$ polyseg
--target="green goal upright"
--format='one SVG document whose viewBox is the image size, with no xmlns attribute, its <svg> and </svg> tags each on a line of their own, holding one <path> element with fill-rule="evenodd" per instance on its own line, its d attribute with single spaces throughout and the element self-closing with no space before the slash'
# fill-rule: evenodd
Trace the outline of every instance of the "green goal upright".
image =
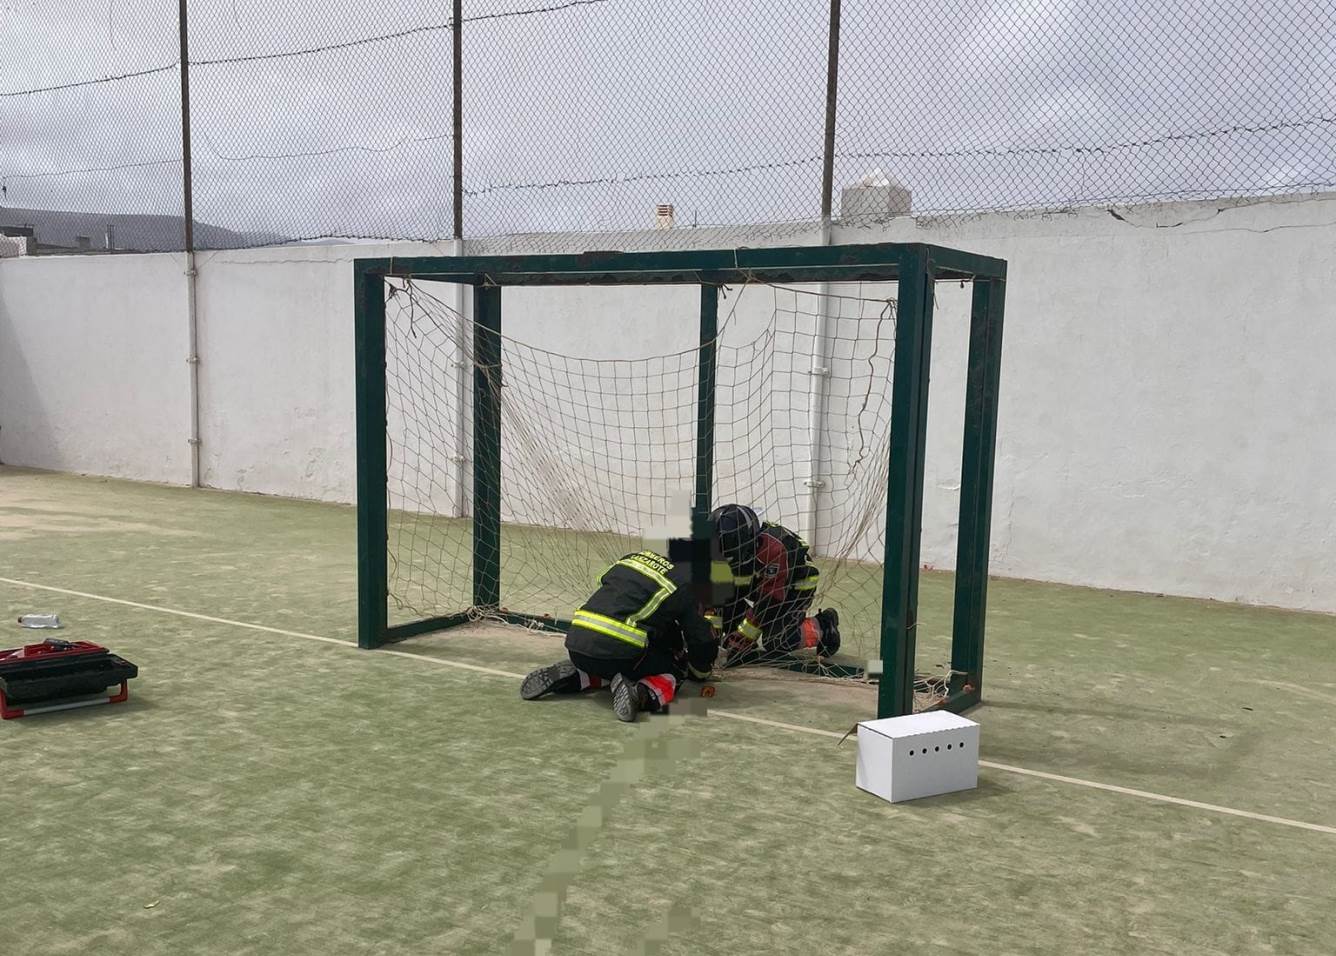
<svg viewBox="0 0 1336 956">
<path fill-rule="evenodd" d="M 1006 265 L 996 259 L 926 244 L 881 244 L 629 253 L 358 259 L 355 264 L 359 646 L 367 648 L 468 624 L 500 624 L 561 631 L 612 561 L 663 538 L 705 534 L 713 506 L 742 503 L 803 539 L 820 574 L 812 607 L 837 609 L 842 646 L 827 660 L 803 652 L 763 655 L 763 664 L 810 676 L 874 684 L 879 717 L 932 708 L 967 709 L 981 700 L 992 499 Z M 934 598 L 951 627 L 920 632 L 919 601 L 933 323 L 941 286 L 940 319 L 969 325 L 954 580 L 933 577 Z"/>
</svg>

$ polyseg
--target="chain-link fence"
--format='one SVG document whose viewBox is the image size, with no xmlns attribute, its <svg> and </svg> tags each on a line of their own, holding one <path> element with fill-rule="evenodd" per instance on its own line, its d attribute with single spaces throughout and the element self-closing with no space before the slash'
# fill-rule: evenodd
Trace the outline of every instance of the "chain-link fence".
<svg viewBox="0 0 1336 956">
<path fill-rule="evenodd" d="M 929 0 L 921 4 L 868 0 L 463 0 L 459 22 L 440 0 L 190 0 L 185 30 L 174 5 L 110 0 L 0 1 L 0 230 L 35 249 L 180 249 L 184 240 L 182 55 L 187 36 L 194 245 L 202 250 L 337 238 L 442 239 L 454 237 L 457 189 L 464 237 L 516 236 L 525 248 L 553 247 L 556 233 L 601 233 L 580 241 L 597 248 L 668 242 L 693 227 L 764 226 L 774 233 L 819 221 L 826 198 L 836 219 L 852 220 L 1315 191 L 1336 187 L 1336 0 Z M 457 135 L 463 175 L 454 169 Z"/>
</svg>

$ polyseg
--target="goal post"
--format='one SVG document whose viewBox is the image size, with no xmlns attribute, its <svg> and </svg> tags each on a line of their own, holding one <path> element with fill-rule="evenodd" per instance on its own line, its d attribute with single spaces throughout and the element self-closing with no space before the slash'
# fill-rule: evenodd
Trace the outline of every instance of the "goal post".
<svg viewBox="0 0 1336 956">
<path fill-rule="evenodd" d="M 808 326 L 833 322 L 842 429 L 858 435 L 828 458 L 843 456 L 847 519 L 830 541 L 833 589 L 858 606 L 859 657 L 829 673 L 857 673 L 879 661 L 878 716 L 909 714 L 916 707 L 918 599 L 935 284 L 972 284 L 953 614 L 948 665 L 927 705 L 963 711 L 980 701 L 1006 264 L 997 259 L 925 244 L 879 243 L 835 246 L 553 255 L 366 258 L 354 262 L 356 367 L 359 647 L 368 648 L 485 618 L 558 630 L 596 584 L 597 570 L 665 511 L 658 485 L 645 491 L 646 473 L 691 491 L 691 534 L 707 535 L 710 507 L 726 501 L 764 505 L 762 517 L 791 522 L 800 509 L 795 454 L 783 447 L 745 474 L 728 457 L 740 449 L 771 448 L 798 428 L 789 399 L 801 381 L 829 370 L 799 367 L 799 345 L 821 342 Z M 698 327 L 691 349 L 634 360 L 558 354 L 507 337 L 505 290 L 537 286 L 693 286 L 699 288 Z M 742 345 L 732 344 L 720 301 L 728 290 L 768 286 L 776 298 L 771 324 Z M 472 316 L 467 320 L 430 292 L 444 282 L 472 288 Z M 467 450 L 468 488 L 448 479 L 458 447 Z M 831 292 L 866 285 L 895 288 L 895 297 Z M 608 461 L 608 486 L 595 488 L 599 461 Z M 470 409 L 453 400 L 467 392 Z"/>
</svg>

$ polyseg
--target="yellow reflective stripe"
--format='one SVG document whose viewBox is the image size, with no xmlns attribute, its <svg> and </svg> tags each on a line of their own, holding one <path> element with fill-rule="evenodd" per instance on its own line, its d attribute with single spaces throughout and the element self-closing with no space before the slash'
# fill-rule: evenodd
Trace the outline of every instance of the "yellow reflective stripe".
<svg viewBox="0 0 1336 956">
<path fill-rule="evenodd" d="M 744 587 L 749 586 L 753 583 L 754 577 L 753 575 L 741 575 L 739 576 L 733 576 L 732 583 L 738 587 Z"/>
<path fill-rule="evenodd" d="M 810 569 L 809 573 L 804 577 L 794 582 L 792 586 L 794 590 L 804 591 L 817 589 L 819 583 L 820 573 L 813 565 L 803 565 L 799 570 L 805 568 Z"/>
<path fill-rule="evenodd" d="M 650 552 L 640 552 L 617 561 L 617 564 L 642 575 L 657 583 L 660 587 L 644 606 L 627 620 L 627 624 L 634 625 L 653 614 L 668 596 L 676 590 L 676 585 L 652 564 L 662 564 L 666 563 L 661 557 Z"/>
<path fill-rule="evenodd" d="M 641 561 L 635 560 L 640 555 L 633 555 L 616 563 L 642 574 L 654 581 L 663 589 L 674 590 L 675 586 L 668 578 L 655 568 Z"/>
<path fill-rule="evenodd" d="M 760 628 L 749 620 L 744 619 L 738 628 L 739 633 L 750 640 L 754 641 L 759 639 L 762 633 Z"/>
<path fill-rule="evenodd" d="M 628 618 L 627 623 L 634 625 L 647 618 L 654 613 L 668 596 L 676 590 L 670 583 L 669 587 L 661 587 L 637 613 Z"/>
<path fill-rule="evenodd" d="M 717 630 L 722 628 L 722 616 L 715 614 L 705 615 L 706 621 L 714 628 Z"/>
<path fill-rule="evenodd" d="M 577 610 L 573 616 L 572 624 L 613 637 L 638 647 L 644 647 L 648 640 L 648 632 L 607 616 L 584 610 Z"/>
</svg>

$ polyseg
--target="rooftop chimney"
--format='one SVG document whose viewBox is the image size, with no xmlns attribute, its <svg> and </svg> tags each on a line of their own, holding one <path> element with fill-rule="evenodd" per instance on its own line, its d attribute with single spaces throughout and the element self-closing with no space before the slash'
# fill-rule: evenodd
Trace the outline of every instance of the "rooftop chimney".
<svg viewBox="0 0 1336 956">
<path fill-rule="evenodd" d="M 881 169 L 873 169 L 856 184 L 842 189 L 840 200 L 840 219 L 846 223 L 875 222 L 910 214 L 912 210 L 912 193 L 907 187 L 888 176 Z"/>
</svg>

